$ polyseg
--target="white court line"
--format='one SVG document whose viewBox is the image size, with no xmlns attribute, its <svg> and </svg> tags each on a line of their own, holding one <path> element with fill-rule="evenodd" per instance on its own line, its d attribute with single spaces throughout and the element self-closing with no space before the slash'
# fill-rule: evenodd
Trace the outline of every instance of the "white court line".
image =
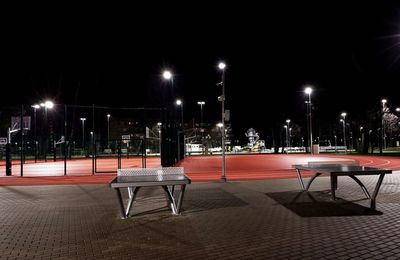
<svg viewBox="0 0 400 260">
<path fill-rule="evenodd" d="M 392 162 L 389 160 L 383 160 L 387 162 L 375 165 L 373 166 L 375 167 L 379 166 L 379 167 L 390 164 Z"/>
</svg>

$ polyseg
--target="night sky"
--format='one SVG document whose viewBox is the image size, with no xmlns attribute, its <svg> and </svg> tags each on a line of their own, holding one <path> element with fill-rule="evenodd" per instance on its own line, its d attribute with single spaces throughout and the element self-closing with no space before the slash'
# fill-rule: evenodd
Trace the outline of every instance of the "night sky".
<svg viewBox="0 0 400 260">
<path fill-rule="evenodd" d="M 395 4 L 380 5 L 376 4 L 330 5 L 300 4 L 292 5 L 288 3 L 278 6 L 270 4 L 242 6 L 238 4 L 178 6 L 153 7 L 133 6 L 127 9 L 122 6 L 105 11 L 90 9 L 79 11 L 75 9 L 62 15 L 56 12 L 45 16 L 38 14 L 27 17 L 22 13 L 7 20 L 3 34 L 1 85 L 2 105 L 30 104 L 47 96 L 58 103 L 77 104 L 93 104 L 131 107 L 160 106 L 161 71 L 168 67 L 174 72 L 174 93 L 184 101 L 185 120 L 200 117 L 199 100 L 205 100 L 204 119 L 217 121 L 220 117 L 220 104 L 217 100 L 221 90 L 216 84 L 221 78 L 216 66 L 219 60 L 227 62 L 226 79 L 226 107 L 231 110 L 232 125 L 236 135 L 242 136 L 247 128 L 253 127 L 266 136 L 272 127 L 283 124 L 288 117 L 300 125 L 305 124 L 304 86 L 310 84 L 314 86 L 313 100 L 317 122 L 338 122 L 340 112 L 346 111 L 351 119 L 356 120 L 365 110 L 378 108 L 382 97 L 389 99 L 390 105 L 400 106 L 398 91 L 400 84 L 400 35 L 400 11 Z"/>
</svg>

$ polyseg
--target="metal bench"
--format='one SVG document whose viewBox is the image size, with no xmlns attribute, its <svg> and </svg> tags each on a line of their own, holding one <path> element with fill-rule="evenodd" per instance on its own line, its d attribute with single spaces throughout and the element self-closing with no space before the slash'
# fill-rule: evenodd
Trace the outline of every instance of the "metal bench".
<svg viewBox="0 0 400 260">
<path fill-rule="evenodd" d="M 141 168 L 119 169 L 117 173 L 117 177 L 110 182 L 110 187 L 115 189 L 120 207 L 121 215 L 123 219 L 128 218 L 138 192 L 141 187 L 160 186 L 163 188 L 168 203 L 168 207 L 172 210 L 172 214 L 176 215 L 180 213 L 186 186 L 186 184 L 190 184 L 191 180 L 184 173 L 184 167 L 166 167 L 162 168 Z M 127 188 L 129 196 L 127 207 L 125 208 L 120 188 Z M 180 189 L 177 202 L 174 196 L 175 190 L 175 185 L 180 185 Z"/>
</svg>

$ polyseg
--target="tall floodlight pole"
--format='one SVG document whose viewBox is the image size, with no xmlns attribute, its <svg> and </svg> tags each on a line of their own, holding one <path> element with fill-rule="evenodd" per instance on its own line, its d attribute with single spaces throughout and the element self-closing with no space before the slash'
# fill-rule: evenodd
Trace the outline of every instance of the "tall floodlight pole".
<svg viewBox="0 0 400 260">
<path fill-rule="evenodd" d="M 200 105 L 200 114 L 201 118 L 200 123 L 200 127 L 203 127 L 203 105 L 205 105 L 205 102 L 203 101 L 198 101 L 197 104 Z"/>
<path fill-rule="evenodd" d="M 290 130 L 291 132 L 290 124 L 291 120 L 289 119 L 286 120 L 288 133 L 287 144 L 287 152 L 288 154 L 290 147 L 291 149 Z"/>
<path fill-rule="evenodd" d="M 83 150 L 85 149 L 85 145 L 84 134 L 84 130 L 85 130 L 84 126 L 86 119 L 87 118 L 80 118 L 80 119 L 82 122 L 82 146 Z"/>
<path fill-rule="evenodd" d="M 170 144 L 167 140 L 168 136 L 167 132 L 167 127 L 169 127 L 167 121 L 167 114 L 166 95 L 166 91 L 164 87 L 161 92 L 162 94 L 162 108 L 161 129 L 161 139 L 162 137 L 161 144 L 161 163 L 163 167 L 167 167 L 171 165 L 171 156 L 169 152 L 170 151 Z M 162 74 L 164 81 L 173 83 L 173 74 L 168 70 L 164 70 Z"/>
<path fill-rule="evenodd" d="M 45 161 L 47 161 L 47 157 L 48 141 L 48 119 L 47 115 L 48 109 L 52 109 L 54 107 L 54 103 L 51 101 L 47 101 L 45 102 L 40 104 L 40 106 L 44 107 L 45 111 L 45 128 L 46 134 L 45 132 L 46 137 L 45 147 Z"/>
<path fill-rule="evenodd" d="M 382 148 L 385 149 L 386 147 L 385 129 L 384 118 L 385 109 L 385 105 L 387 102 L 386 98 L 381 100 L 382 104 L 382 125 L 381 129 L 382 129 L 381 133 L 382 137 Z"/>
<path fill-rule="evenodd" d="M 222 124 L 221 128 L 222 134 L 222 142 L 221 140 L 222 148 L 222 167 L 221 180 L 222 182 L 226 182 L 226 178 L 225 159 L 225 71 L 226 65 L 223 61 L 218 64 L 218 68 L 222 71 L 222 79 L 221 83 L 222 87 L 222 94 L 219 99 L 221 101 L 222 105 Z"/>
<path fill-rule="evenodd" d="M 288 153 L 288 142 L 289 144 L 288 137 L 288 126 L 286 125 L 282 126 L 285 128 L 286 142 L 286 153 Z"/>
<path fill-rule="evenodd" d="M 109 133 L 110 135 L 109 123 L 111 115 L 109 114 L 107 114 L 107 147 L 109 148 L 110 141 L 110 137 Z"/>
<path fill-rule="evenodd" d="M 181 114 L 181 127 L 183 131 L 183 104 L 182 100 L 178 99 L 177 101 L 176 99 L 176 105 L 180 106 Z"/>
<path fill-rule="evenodd" d="M 305 93 L 308 94 L 308 103 L 307 101 L 308 107 L 308 111 L 309 129 L 309 143 L 310 151 L 311 155 L 313 153 L 312 144 L 312 110 L 311 95 L 312 91 L 313 91 L 311 87 L 306 87 L 305 89 Z"/>
<path fill-rule="evenodd" d="M 31 108 L 34 108 L 34 137 L 35 157 L 35 164 L 37 161 L 37 118 L 36 113 L 37 115 L 37 109 L 40 109 L 40 105 L 36 104 L 31 106 L 33 107 Z"/>
<path fill-rule="evenodd" d="M 346 123 L 345 118 L 346 120 L 347 113 L 343 112 L 342 114 L 341 112 L 341 117 L 342 115 L 343 119 L 341 119 L 341 121 L 343 124 L 343 137 L 345 149 L 345 153 L 347 154 L 347 150 L 346 137 Z"/>
</svg>

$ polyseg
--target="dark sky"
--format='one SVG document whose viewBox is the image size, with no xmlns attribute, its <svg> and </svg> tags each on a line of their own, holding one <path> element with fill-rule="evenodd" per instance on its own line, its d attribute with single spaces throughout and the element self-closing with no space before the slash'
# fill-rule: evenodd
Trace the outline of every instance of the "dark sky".
<svg viewBox="0 0 400 260">
<path fill-rule="evenodd" d="M 205 100 L 204 115 L 206 120 L 217 120 L 220 116 L 220 104 L 217 99 L 221 89 L 214 84 L 220 81 L 220 75 L 216 68 L 217 61 L 223 60 L 227 62 L 226 79 L 227 108 L 231 110 L 232 125 L 239 136 L 249 127 L 254 127 L 262 132 L 290 118 L 299 125 L 305 122 L 304 86 L 311 83 L 314 87 L 313 99 L 318 120 L 336 122 L 341 111 L 347 111 L 350 117 L 380 105 L 380 99 L 385 96 L 392 105 L 399 105 L 400 67 L 400 47 L 398 34 L 400 34 L 400 13 L 396 4 L 326 4 L 295 4 L 285 3 L 280 5 L 204 4 L 199 3 L 192 5 L 157 6 L 121 6 L 99 10 L 93 7 L 81 9 L 68 7 L 56 12 L 24 12 L 6 19 L 3 35 L 1 83 L 3 104 L 30 104 L 46 96 L 60 103 L 96 104 L 135 107 L 160 105 L 161 72 L 165 68 L 170 68 L 174 73 L 174 89 L 176 96 L 183 99 L 186 119 L 199 116 L 198 100 Z"/>
</svg>

